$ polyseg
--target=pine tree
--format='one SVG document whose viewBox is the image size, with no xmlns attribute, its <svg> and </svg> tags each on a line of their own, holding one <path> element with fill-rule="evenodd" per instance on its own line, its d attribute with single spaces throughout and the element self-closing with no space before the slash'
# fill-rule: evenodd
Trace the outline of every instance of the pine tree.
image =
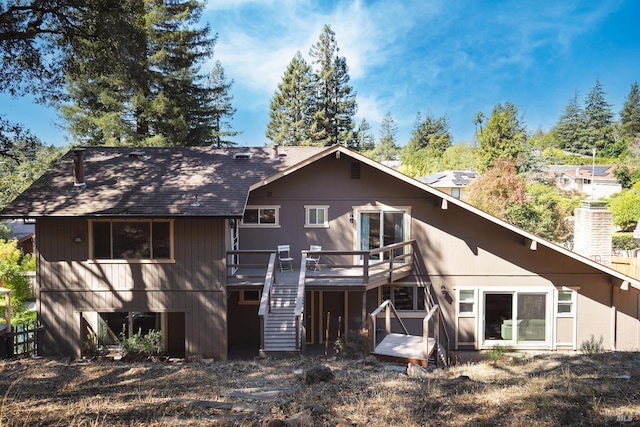
<svg viewBox="0 0 640 427">
<path fill-rule="evenodd" d="M 431 114 L 427 114 L 423 120 L 420 111 L 416 116 L 416 123 L 412 131 L 412 135 L 407 147 L 407 151 L 412 152 L 425 148 L 430 148 L 441 154 L 451 145 L 452 137 L 449 131 L 449 125 L 446 115 L 436 119 Z"/>
<path fill-rule="evenodd" d="M 306 62 L 298 51 L 289 64 L 280 84 L 271 101 L 270 108 L 270 120 L 267 126 L 266 136 L 275 144 L 292 146 L 299 145 L 311 145 L 311 141 L 308 135 L 308 128 L 311 122 L 309 100 L 313 95 L 313 79 L 311 67 Z"/>
<path fill-rule="evenodd" d="M 506 102 L 504 105 L 499 103 L 494 108 L 491 115 L 488 119 L 483 131 L 479 136 L 479 148 L 480 168 L 486 169 L 491 167 L 500 159 L 504 158 L 514 160 L 518 159 L 525 147 L 526 137 L 526 129 L 520 117 L 516 106 L 512 103 Z"/>
<path fill-rule="evenodd" d="M 555 134 L 558 140 L 558 146 L 563 149 L 574 152 L 578 152 L 580 150 L 579 143 L 579 137 L 584 127 L 583 112 L 579 104 L 578 99 L 579 95 L 577 89 L 573 98 L 571 98 L 566 106 L 564 111 L 555 127 Z"/>
<path fill-rule="evenodd" d="M 210 57 L 215 39 L 209 38 L 209 29 L 195 27 L 204 5 L 194 0 L 177 1 L 151 0 L 141 1 L 129 0 L 122 3 L 129 6 L 126 16 L 120 16 L 114 29 L 120 33 L 117 46 L 120 52 L 119 60 L 105 63 L 100 51 L 105 43 L 110 50 L 113 40 L 86 40 L 74 48 L 75 58 L 69 55 L 67 81 L 71 101 L 63 108 L 63 115 L 67 120 L 69 129 L 76 140 L 98 144 L 167 145 L 171 146 L 204 145 L 210 143 L 208 103 L 211 99 L 206 88 L 206 76 L 198 74 L 200 63 Z"/>
<path fill-rule="evenodd" d="M 584 127 L 579 136 L 578 150 L 583 154 L 589 155 L 594 148 L 606 156 L 616 156 L 617 154 L 613 152 L 614 141 L 613 126 L 613 115 L 610 104 L 605 101 L 605 94 L 598 78 L 594 87 L 588 94 L 585 100 L 584 115 Z"/>
<path fill-rule="evenodd" d="M 348 84 L 350 79 L 346 59 L 338 55 L 339 51 L 334 33 L 329 26 L 325 25 L 324 29 L 317 43 L 313 45 L 310 51 L 312 61 L 317 67 L 315 74 L 315 93 L 311 100 L 311 105 L 313 113 L 310 134 L 314 145 L 324 146 L 338 144 L 347 145 L 353 138 L 354 123 L 353 118 L 357 109 L 353 88 Z"/>
<path fill-rule="evenodd" d="M 640 94 L 638 82 L 634 82 L 631 86 L 629 93 L 620 114 L 621 133 L 622 137 L 627 139 L 630 142 L 636 141 L 640 139 Z"/>
<path fill-rule="evenodd" d="M 228 81 L 220 61 L 216 61 L 209 78 L 209 84 L 212 94 L 211 106 L 213 110 L 212 119 L 212 142 L 215 147 L 220 148 L 223 146 L 230 146 L 237 145 L 232 141 L 226 139 L 236 136 L 239 132 L 233 130 L 230 121 L 237 110 L 232 105 L 233 96 L 231 95 L 230 90 L 233 84 L 233 80 Z"/>
<path fill-rule="evenodd" d="M 357 151 L 367 151 L 375 149 L 375 137 L 371 133 L 371 127 L 367 120 L 363 118 L 358 127 L 356 134 L 356 144 L 352 148 Z"/>
<path fill-rule="evenodd" d="M 399 153 L 399 149 L 396 143 L 396 136 L 398 128 L 390 113 L 387 113 L 383 119 L 380 126 L 380 135 L 379 142 L 371 153 L 371 157 L 377 161 L 395 160 Z"/>
</svg>

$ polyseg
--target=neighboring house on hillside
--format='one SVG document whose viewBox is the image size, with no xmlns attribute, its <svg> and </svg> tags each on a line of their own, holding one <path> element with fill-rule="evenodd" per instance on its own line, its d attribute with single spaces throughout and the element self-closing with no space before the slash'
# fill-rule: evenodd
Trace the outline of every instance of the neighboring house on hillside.
<svg viewBox="0 0 640 427">
<path fill-rule="evenodd" d="M 480 175 L 475 171 L 469 170 L 447 170 L 441 172 L 435 173 L 424 177 L 418 178 L 418 180 L 446 193 L 457 199 L 464 199 L 466 188 L 472 181 Z"/>
<path fill-rule="evenodd" d="M 80 356 L 86 339 L 102 331 L 105 342 L 113 335 L 151 329 L 161 329 L 167 353 L 177 356 L 197 356 L 225 360 L 239 347 L 265 352 L 299 352 L 307 344 L 323 344 L 327 328 L 332 338 L 367 326 L 369 315 L 386 299 L 392 300 L 410 332 L 420 335 L 426 312 L 441 309 L 441 343 L 450 349 L 483 349 L 505 344 L 517 349 L 575 350 L 592 335 L 603 338 L 605 349 L 640 349 L 640 281 L 542 239 L 483 212 L 455 198 L 341 146 L 323 148 L 288 147 L 285 153 L 263 148 L 141 148 L 103 147 L 72 151 L 1 212 L 3 218 L 36 218 L 37 308 L 45 331 L 39 346 L 41 354 Z M 290 246 L 290 262 L 277 263 L 276 248 L 284 243 Z M 370 327 L 370 333 L 384 327 L 384 321 Z M 322 249 L 308 252 L 311 245 L 320 245 Z"/>
<path fill-rule="evenodd" d="M 21 250 L 23 254 L 34 253 L 34 246 L 35 222 L 26 220 L 18 219 L 12 220 L 2 221 L 7 225 L 11 231 L 10 239 L 14 239 L 17 240 L 17 247 Z"/>
<path fill-rule="evenodd" d="M 555 178 L 556 186 L 561 189 L 586 195 L 592 198 L 597 199 L 603 197 L 608 197 L 622 190 L 622 186 L 618 181 L 614 174 L 615 165 L 602 165 L 588 166 L 550 166 L 546 168 L 545 173 Z"/>
</svg>

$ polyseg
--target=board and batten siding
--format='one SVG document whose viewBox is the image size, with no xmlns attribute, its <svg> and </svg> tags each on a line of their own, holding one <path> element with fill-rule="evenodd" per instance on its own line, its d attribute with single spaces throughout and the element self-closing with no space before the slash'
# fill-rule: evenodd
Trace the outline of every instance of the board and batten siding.
<svg viewBox="0 0 640 427">
<path fill-rule="evenodd" d="M 45 332 L 41 346 L 42 354 L 80 356 L 83 339 L 80 335 L 80 313 L 85 311 L 102 312 L 146 311 L 159 312 L 185 312 L 185 354 L 225 360 L 227 355 L 225 241 L 227 228 L 223 219 L 201 218 L 177 218 L 174 222 L 174 263 L 98 263 L 88 260 L 89 251 L 88 222 L 87 218 L 39 218 L 36 223 L 37 255 L 37 278 L 38 308 Z M 78 236 L 82 242 L 75 242 Z"/>
</svg>

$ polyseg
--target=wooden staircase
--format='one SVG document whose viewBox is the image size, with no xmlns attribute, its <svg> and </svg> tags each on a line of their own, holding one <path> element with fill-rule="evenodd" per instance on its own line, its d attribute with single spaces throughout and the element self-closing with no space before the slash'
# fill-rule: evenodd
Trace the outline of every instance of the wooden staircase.
<svg viewBox="0 0 640 427">
<path fill-rule="evenodd" d="M 287 356 L 300 355 L 300 349 L 296 340 L 296 321 L 295 312 L 296 298 L 298 287 L 297 283 L 275 283 L 271 292 L 269 314 L 265 317 L 264 326 L 264 345 L 260 352 L 261 357 L 282 357 Z"/>
</svg>

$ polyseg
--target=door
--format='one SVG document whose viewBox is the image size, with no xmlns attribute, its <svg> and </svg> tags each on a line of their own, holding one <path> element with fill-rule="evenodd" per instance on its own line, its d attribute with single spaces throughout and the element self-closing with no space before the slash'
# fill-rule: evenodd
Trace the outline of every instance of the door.
<svg viewBox="0 0 640 427">
<path fill-rule="evenodd" d="M 485 292 L 483 300 L 482 337 L 484 346 L 501 345 L 534 346 L 539 347 L 542 343 L 544 347 L 548 346 L 548 327 L 550 323 L 548 305 L 550 300 L 548 292 L 526 292 L 516 291 L 514 292 Z"/>
<path fill-rule="evenodd" d="M 359 217 L 359 250 L 368 251 L 404 241 L 406 236 L 406 212 L 402 210 L 390 210 L 383 209 L 372 211 L 361 211 Z M 383 257 L 389 257 L 381 252 L 370 256 L 370 260 L 383 260 Z M 402 255 L 404 249 L 400 248 L 394 252 L 394 256 Z"/>
</svg>

